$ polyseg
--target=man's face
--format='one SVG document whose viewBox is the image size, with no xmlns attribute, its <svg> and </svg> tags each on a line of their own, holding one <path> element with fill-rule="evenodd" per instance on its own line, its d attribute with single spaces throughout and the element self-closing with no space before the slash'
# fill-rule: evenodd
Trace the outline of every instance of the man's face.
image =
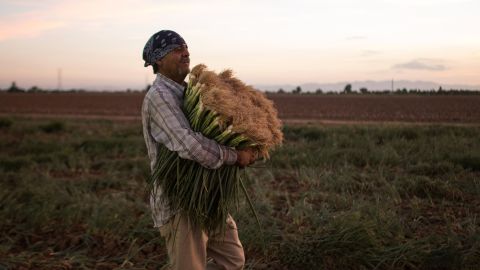
<svg viewBox="0 0 480 270">
<path fill-rule="evenodd" d="M 159 72 L 173 80 L 181 84 L 190 71 L 189 67 L 190 63 L 188 48 L 186 45 L 184 45 L 177 48 L 170 52 L 164 57 L 160 60 L 155 63 L 157 63 Z"/>
</svg>

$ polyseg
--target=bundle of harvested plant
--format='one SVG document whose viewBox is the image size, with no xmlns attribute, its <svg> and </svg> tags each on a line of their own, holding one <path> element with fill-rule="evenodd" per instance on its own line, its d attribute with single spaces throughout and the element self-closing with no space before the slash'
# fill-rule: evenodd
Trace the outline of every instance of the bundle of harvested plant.
<svg viewBox="0 0 480 270">
<path fill-rule="evenodd" d="M 270 150 L 281 143 L 283 138 L 280 122 L 272 102 L 261 93 L 232 76 L 232 72 L 228 70 L 218 74 L 206 69 L 206 65 L 197 65 L 192 70 L 184 98 L 183 110 L 188 119 L 193 130 L 223 145 L 238 149 L 253 147 L 258 151 L 259 157 L 268 158 Z M 158 150 L 157 163 L 149 183 L 150 190 L 156 190 L 155 186 L 160 187 L 172 209 L 184 211 L 191 223 L 209 232 L 222 229 L 228 214 L 239 197 L 239 191 L 243 190 L 252 209 L 255 213 L 240 176 L 239 167 L 225 165 L 216 170 L 208 169 L 193 161 L 180 158 L 177 154 L 163 146 Z"/>
</svg>

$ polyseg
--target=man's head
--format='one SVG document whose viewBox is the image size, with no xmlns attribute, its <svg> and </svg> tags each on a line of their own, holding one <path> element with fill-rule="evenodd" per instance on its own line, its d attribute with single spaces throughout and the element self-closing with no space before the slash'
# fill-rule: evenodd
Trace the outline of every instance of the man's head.
<svg viewBox="0 0 480 270">
<path fill-rule="evenodd" d="M 184 40 L 180 35 L 173 31 L 167 30 L 162 30 L 153 35 L 147 42 L 143 51 L 143 58 L 145 62 L 144 66 L 146 67 L 152 65 L 154 73 L 160 73 L 179 83 L 183 82 L 185 78 L 190 71 L 189 64 L 190 64 L 188 48 Z"/>
</svg>

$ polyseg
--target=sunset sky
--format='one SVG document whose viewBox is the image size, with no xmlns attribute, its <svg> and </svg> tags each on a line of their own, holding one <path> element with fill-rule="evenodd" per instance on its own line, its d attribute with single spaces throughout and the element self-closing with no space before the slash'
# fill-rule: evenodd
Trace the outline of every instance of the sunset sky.
<svg viewBox="0 0 480 270">
<path fill-rule="evenodd" d="M 141 89 L 154 78 L 151 69 L 144 68 L 141 56 L 144 44 L 151 35 L 162 29 L 171 29 L 183 36 L 189 46 L 192 66 L 202 62 L 216 71 L 230 67 L 241 80 L 254 85 L 277 84 L 329 83 L 360 80 L 415 80 L 432 81 L 445 84 L 463 84 L 480 85 L 480 0 L 368 0 L 284 1 L 280 0 L 250 1 L 222 1 L 103 0 L 90 1 L 48 0 L 0 0 L 0 88 L 7 88 L 14 80 L 20 87 L 28 88 L 34 85 L 44 88 L 56 88 L 59 68 L 62 74 L 62 88 L 113 89 Z"/>
</svg>

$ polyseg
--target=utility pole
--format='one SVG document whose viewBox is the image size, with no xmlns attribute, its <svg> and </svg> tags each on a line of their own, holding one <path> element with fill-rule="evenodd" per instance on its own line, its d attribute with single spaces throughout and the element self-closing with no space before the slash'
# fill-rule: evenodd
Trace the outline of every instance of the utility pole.
<svg viewBox="0 0 480 270">
<path fill-rule="evenodd" d="M 62 86 L 62 69 L 60 68 L 58 69 L 57 84 L 57 90 L 61 90 Z"/>
<path fill-rule="evenodd" d="M 394 90 L 394 80 L 392 77 L 391 86 L 391 91 L 393 94 Z"/>
</svg>

